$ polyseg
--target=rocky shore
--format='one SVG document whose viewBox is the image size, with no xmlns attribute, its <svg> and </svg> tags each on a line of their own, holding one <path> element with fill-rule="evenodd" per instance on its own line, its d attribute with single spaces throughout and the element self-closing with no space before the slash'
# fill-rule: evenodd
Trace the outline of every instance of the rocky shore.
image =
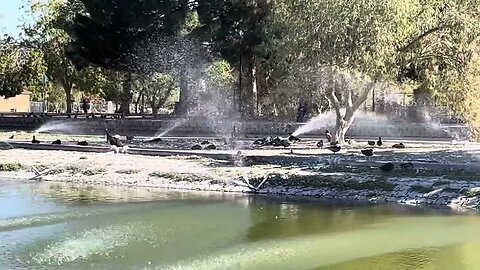
<svg viewBox="0 0 480 270">
<path fill-rule="evenodd" d="M 87 153 L 56 151 L 39 151 L 13 149 L 0 151 L 0 178 L 4 180 L 27 180 L 35 176 L 32 167 L 39 171 L 51 170 L 40 179 L 45 181 L 108 186 L 127 186 L 150 189 L 160 188 L 205 191 L 248 193 L 281 196 L 299 196 L 325 200 L 344 200 L 374 203 L 392 203 L 441 207 L 446 207 L 458 210 L 471 209 L 480 210 L 480 176 L 474 171 L 457 170 L 443 171 L 434 171 L 427 169 L 398 170 L 388 173 L 381 173 L 378 168 L 367 166 L 348 166 L 333 162 L 330 156 L 319 157 L 317 163 L 302 164 L 276 163 L 232 162 L 195 156 L 152 157 L 136 155 L 116 155 L 112 153 Z"/>
</svg>

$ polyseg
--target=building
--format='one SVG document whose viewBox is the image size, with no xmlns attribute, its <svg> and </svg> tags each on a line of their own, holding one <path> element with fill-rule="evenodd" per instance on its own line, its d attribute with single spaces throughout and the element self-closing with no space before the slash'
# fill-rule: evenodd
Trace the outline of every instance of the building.
<svg viewBox="0 0 480 270">
<path fill-rule="evenodd" d="M 30 112 L 31 100 L 32 92 L 28 91 L 23 91 L 22 93 L 14 97 L 13 97 L 6 99 L 4 97 L 0 97 L 0 113 L 11 112 Z"/>
</svg>

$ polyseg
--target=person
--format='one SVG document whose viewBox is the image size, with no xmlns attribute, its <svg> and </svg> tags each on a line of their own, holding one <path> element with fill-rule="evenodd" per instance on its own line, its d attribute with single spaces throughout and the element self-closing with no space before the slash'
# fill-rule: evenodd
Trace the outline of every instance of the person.
<svg viewBox="0 0 480 270">
<path fill-rule="evenodd" d="M 87 99 L 87 98 L 84 97 L 82 101 L 82 108 L 85 114 L 89 113 L 88 112 L 89 107 L 89 103 Z"/>
</svg>

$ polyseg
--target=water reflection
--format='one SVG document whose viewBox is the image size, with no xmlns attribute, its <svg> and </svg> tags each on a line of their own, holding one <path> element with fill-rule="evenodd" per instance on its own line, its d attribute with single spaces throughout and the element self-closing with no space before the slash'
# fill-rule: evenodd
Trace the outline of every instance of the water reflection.
<svg viewBox="0 0 480 270">
<path fill-rule="evenodd" d="M 180 192 L 126 188 L 95 187 L 46 183 L 38 184 L 0 183 L 2 192 L 0 196 L 0 269 L 12 269 L 16 267 L 26 269 L 251 269 L 314 269 L 318 270 L 369 269 L 480 269 L 480 263 L 477 255 L 480 250 L 480 218 L 476 215 L 458 215 L 438 210 L 392 206 L 379 206 L 321 203 L 314 201 L 287 201 L 282 198 L 270 198 L 229 194 Z"/>
</svg>

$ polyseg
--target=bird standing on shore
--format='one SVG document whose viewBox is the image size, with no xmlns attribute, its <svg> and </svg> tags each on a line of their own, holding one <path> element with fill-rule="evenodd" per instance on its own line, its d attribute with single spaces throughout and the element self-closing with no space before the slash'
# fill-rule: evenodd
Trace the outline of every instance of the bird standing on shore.
<svg viewBox="0 0 480 270">
<path fill-rule="evenodd" d="M 35 138 L 37 137 L 33 136 L 33 138 L 31 142 L 33 144 L 40 144 L 40 141 Z"/>
<path fill-rule="evenodd" d="M 52 145 L 61 145 L 61 143 L 62 145 L 61 140 L 58 139 L 54 141 L 53 140 Z"/>
<path fill-rule="evenodd" d="M 194 145 L 191 147 L 191 150 L 202 150 L 202 146 L 198 144 Z"/>
<path fill-rule="evenodd" d="M 8 138 L 10 139 L 14 139 L 15 135 L 12 135 Z"/>
<path fill-rule="evenodd" d="M 397 144 L 392 145 L 392 148 L 399 149 L 403 149 L 407 147 L 402 143 L 399 143 Z"/>
<path fill-rule="evenodd" d="M 376 142 L 371 140 L 370 140 L 366 142 L 368 143 L 367 144 L 370 146 L 375 146 Z"/>
<path fill-rule="evenodd" d="M 373 156 L 374 152 L 373 153 L 373 149 L 364 149 L 360 151 L 362 152 L 361 153 L 366 156 L 368 157 Z"/>
<path fill-rule="evenodd" d="M 107 141 L 110 145 L 118 147 L 122 147 L 124 146 L 123 144 L 118 137 L 115 136 L 111 136 L 108 131 L 107 129 L 106 131 Z"/>
<path fill-rule="evenodd" d="M 332 136 L 328 130 L 325 131 L 325 137 L 326 135 L 327 142 L 331 142 L 332 140 Z"/>
<path fill-rule="evenodd" d="M 382 138 L 380 136 L 377 142 L 377 146 L 382 146 L 383 144 Z"/>
<path fill-rule="evenodd" d="M 324 145 L 324 141 L 323 140 L 319 140 L 321 141 L 317 142 L 316 146 L 319 148 L 322 148 Z"/>
<path fill-rule="evenodd" d="M 330 146 L 325 149 L 327 149 L 334 153 L 336 153 L 340 151 L 341 150 L 341 146 L 337 145 L 332 145 L 334 146 Z"/>
<path fill-rule="evenodd" d="M 290 135 L 288 139 L 288 140 L 294 142 L 298 142 L 302 140 L 296 136 Z"/>
<path fill-rule="evenodd" d="M 76 143 L 78 144 L 76 145 L 83 146 L 88 146 L 88 142 L 86 141 L 80 141 Z"/>
</svg>

